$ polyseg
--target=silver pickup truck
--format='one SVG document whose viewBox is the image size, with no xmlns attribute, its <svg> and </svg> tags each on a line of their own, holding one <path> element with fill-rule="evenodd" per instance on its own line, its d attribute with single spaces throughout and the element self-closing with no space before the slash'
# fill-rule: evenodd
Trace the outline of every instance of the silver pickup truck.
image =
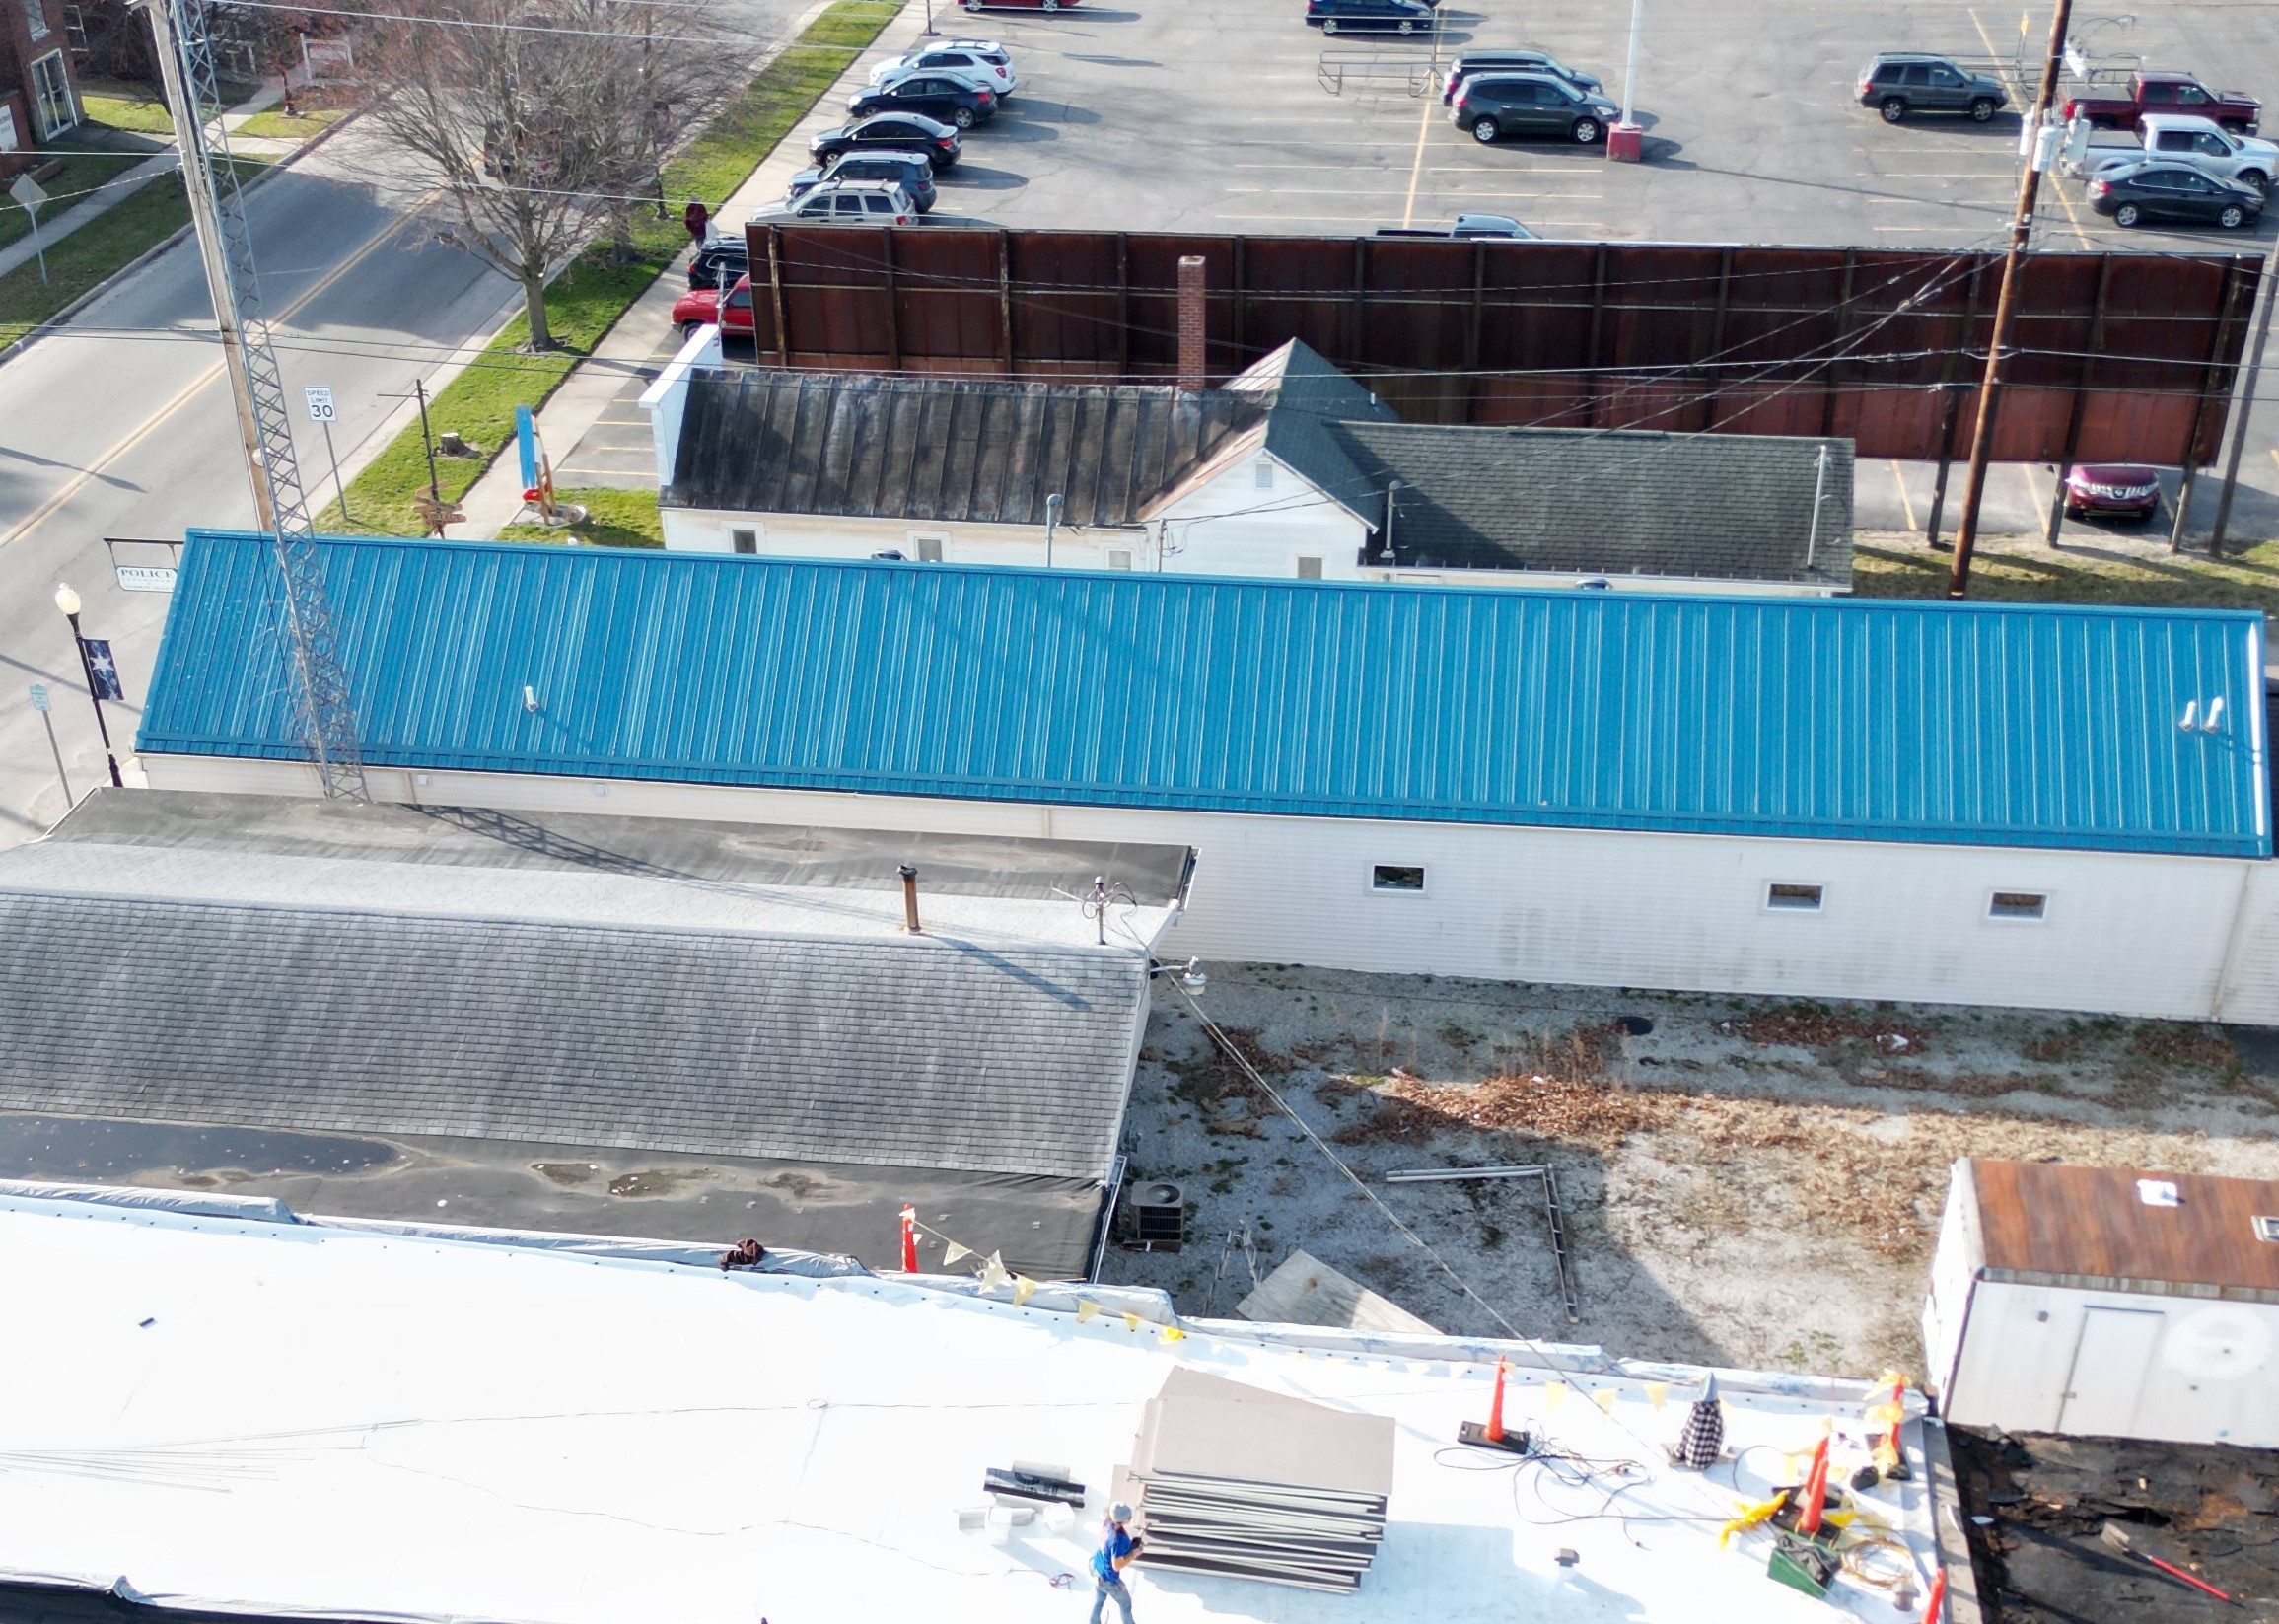
<svg viewBox="0 0 2279 1624">
<path fill-rule="evenodd" d="M 2266 191 L 2279 174 L 2279 143 L 2229 132 L 2206 116 L 2146 113 L 2142 120 L 2142 145 L 2090 146 L 2080 166 L 2084 176 L 2156 157 L 2183 162 L 2213 177 Z"/>
</svg>

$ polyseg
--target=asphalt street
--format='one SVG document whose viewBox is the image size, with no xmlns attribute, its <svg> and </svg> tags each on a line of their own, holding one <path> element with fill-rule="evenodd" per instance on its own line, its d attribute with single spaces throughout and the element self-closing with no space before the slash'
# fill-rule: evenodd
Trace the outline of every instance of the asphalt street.
<svg viewBox="0 0 2279 1624">
<path fill-rule="evenodd" d="M 129 699 L 109 707 L 114 740 L 130 744 L 168 599 L 118 590 L 106 537 L 178 539 L 188 526 L 249 526 L 255 513 L 198 256 L 186 241 L 113 285 L 63 329 L 36 341 L 0 368 L 0 840 L 39 831 L 66 804 L 27 686 L 44 682 L 74 792 L 104 775 L 102 750 L 66 624 L 51 601 L 55 584 L 66 580 L 82 595 L 86 634 L 111 639 Z M 267 308 L 277 322 L 280 363 L 294 399 L 305 385 L 331 387 L 338 408 L 333 442 L 346 457 L 396 407 L 395 397 L 490 329 L 512 290 L 471 257 L 434 243 L 422 186 L 356 125 L 248 194 Z M 314 497 L 331 494 L 322 432 L 304 420 L 299 455 Z M 157 549 L 142 548 L 125 562 L 164 562 Z"/>
<path fill-rule="evenodd" d="M 185 240 L 115 282 L 65 325 L 0 361 L 0 845 L 41 833 L 68 805 L 29 686 L 43 683 L 73 794 L 105 777 L 104 754 L 67 625 L 52 603 L 56 583 L 67 581 L 81 594 L 85 634 L 110 639 L 128 698 L 106 708 L 122 757 L 130 749 L 169 600 L 163 595 L 118 589 L 106 537 L 178 541 L 189 527 L 250 525 L 255 514 L 197 250 Z M 290 399 L 310 385 L 330 388 L 337 412 L 330 443 L 351 469 L 378 448 L 416 379 L 428 382 L 489 336 L 512 306 L 513 287 L 473 258 L 434 240 L 444 218 L 426 181 L 360 120 L 264 179 L 247 195 L 264 293 Z M 810 0 L 724 0 L 720 14 L 760 47 L 787 36 Z M 301 469 L 314 506 L 333 496 L 329 451 L 320 426 L 297 416 Z M 165 548 L 120 549 L 119 563 L 166 563 Z"/>
</svg>

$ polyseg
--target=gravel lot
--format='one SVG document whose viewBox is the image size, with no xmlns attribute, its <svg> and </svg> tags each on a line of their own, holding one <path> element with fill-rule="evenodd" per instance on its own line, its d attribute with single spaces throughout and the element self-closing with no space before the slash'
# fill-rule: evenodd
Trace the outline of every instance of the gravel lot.
<svg viewBox="0 0 2279 1624">
<path fill-rule="evenodd" d="M 1859 1375 L 1921 1365 L 1917 1319 L 1949 1165 L 1959 1156 L 2066 1161 L 2279 1178 L 2279 1070 L 2216 1027 L 1935 1007 L 1842 1006 L 1378 976 L 1262 965 L 1213 966 L 1201 1007 L 1246 1048 L 1272 1089 L 1519 1332 L 1602 1345 L 1625 1356 Z M 1175 994 L 1159 998 L 1127 1131 L 1133 1178 L 1178 1181 L 1189 1203 L 1188 1246 L 1178 1255 L 1110 1249 L 1103 1278 L 1169 1288 L 1184 1312 L 1228 1314 L 1250 1287 L 1249 1258 L 1227 1238 L 1249 1231 L 1260 1274 L 1301 1246 L 1447 1331 L 1495 1334 L 1495 1321 L 1389 1223 L 1208 1039 Z M 1546 1163 L 1556 1168 L 1579 1284 L 1581 1322 L 1569 1325 L 1559 1303 L 1539 1188 L 1531 1182 L 1385 1185 L 1389 1168 Z"/>
</svg>

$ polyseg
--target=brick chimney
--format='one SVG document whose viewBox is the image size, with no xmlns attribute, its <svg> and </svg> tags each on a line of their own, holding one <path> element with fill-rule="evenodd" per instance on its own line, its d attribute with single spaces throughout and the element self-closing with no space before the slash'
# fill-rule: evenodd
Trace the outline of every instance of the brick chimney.
<svg viewBox="0 0 2279 1624">
<path fill-rule="evenodd" d="M 1177 263 L 1177 385 L 1184 389 L 1201 392 L 1207 386 L 1206 261 L 1201 255 L 1182 256 Z"/>
</svg>

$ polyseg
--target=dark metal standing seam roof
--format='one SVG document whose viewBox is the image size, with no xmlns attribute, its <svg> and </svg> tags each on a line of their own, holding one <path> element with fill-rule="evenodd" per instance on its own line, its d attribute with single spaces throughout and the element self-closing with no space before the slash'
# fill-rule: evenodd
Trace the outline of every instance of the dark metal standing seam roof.
<svg viewBox="0 0 2279 1624">
<path fill-rule="evenodd" d="M 1854 452 L 1850 440 L 1356 422 L 1329 424 L 1326 435 L 1344 448 L 1376 498 L 1371 517 L 1382 518 L 1388 485 L 1399 481 L 1390 532 L 1396 559 L 1404 565 L 1803 582 L 1840 589 L 1850 585 Z"/>
<path fill-rule="evenodd" d="M 319 544 L 369 764 L 714 783 L 1068 805 L 2227 855 L 2268 856 L 2261 616 L 2249 612 L 1512 590 L 1007 569 L 331 537 Z M 138 742 L 144 753 L 299 759 L 271 546 L 255 533 L 191 532 Z"/>
<path fill-rule="evenodd" d="M 1200 466 L 1229 437 L 1265 419 L 1266 401 L 1218 389 L 1198 394 L 1166 387 L 803 373 L 740 368 L 692 375 L 668 505 L 701 509 L 1042 525 L 1048 495 L 1062 494 L 1064 524 L 1103 527 L 1136 524 L 1150 500 Z"/>
</svg>

